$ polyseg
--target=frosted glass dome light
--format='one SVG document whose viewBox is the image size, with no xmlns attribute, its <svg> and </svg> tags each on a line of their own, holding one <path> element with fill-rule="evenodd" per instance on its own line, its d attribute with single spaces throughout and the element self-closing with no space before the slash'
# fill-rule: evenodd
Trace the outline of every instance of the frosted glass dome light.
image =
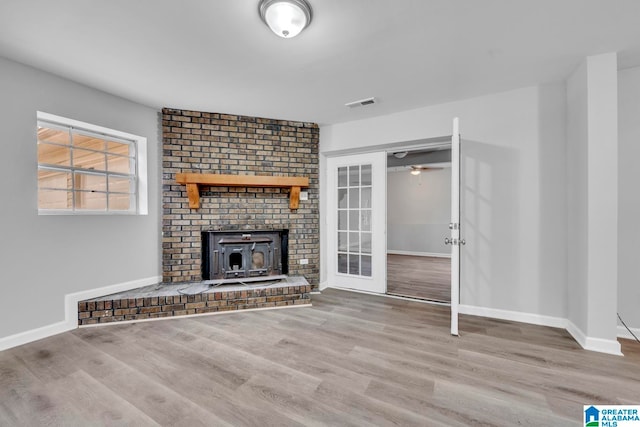
<svg viewBox="0 0 640 427">
<path fill-rule="evenodd" d="M 277 36 L 285 38 L 292 38 L 299 34 L 302 30 L 308 26 L 311 21 L 311 6 L 304 0 L 261 0 L 259 4 L 259 13 L 261 18 Z"/>
</svg>

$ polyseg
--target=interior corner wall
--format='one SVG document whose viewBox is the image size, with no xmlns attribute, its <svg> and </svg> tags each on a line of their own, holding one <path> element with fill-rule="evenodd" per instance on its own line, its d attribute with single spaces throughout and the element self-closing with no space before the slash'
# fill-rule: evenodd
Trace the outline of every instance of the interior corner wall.
<svg viewBox="0 0 640 427">
<path fill-rule="evenodd" d="M 462 250 L 461 304 L 540 315 L 566 318 L 567 234 L 565 155 L 565 83 L 546 84 L 368 119 L 321 127 L 320 146 L 321 155 L 342 150 L 372 149 L 387 144 L 450 135 L 454 116 L 460 118 L 462 146 L 461 175 L 462 235 L 468 243 Z M 321 259 L 326 259 L 329 249 L 323 244 Z M 326 176 L 321 174 L 321 189 L 326 183 Z"/>
<path fill-rule="evenodd" d="M 0 159 L 0 178 L 4 184 L 0 189 L 2 208 L 0 212 L 0 248 L 2 295 L 0 299 L 0 339 L 65 321 L 65 295 L 111 285 L 160 276 L 160 240 L 158 142 L 159 126 L 158 111 L 0 57 L 0 116 L 2 120 L 2 155 Z M 147 137 L 149 215 L 37 215 L 37 133 L 36 114 L 37 110 Z"/>
<path fill-rule="evenodd" d="M 640 193 L 637 188 L 640 181 L 640 169 L 638 165 L 640 154 L 640 67 L 618 71 L 619 141 L 618 160 L 619 164 L 618 175 L 619 190 L 618 259 L 618 311 L 627 325 L 637 331 L 640 330 L 640 281 L 637 268 L 640 264 L 640 252 L 637 247 L 640 240 L 640 228 L 637 223 L 640 216 Z"/>
<path fill-rule="evenodd" d="M 421 254 L 450 254 L 450 248 L 444 244 L 444 238 L 449 236 L 449 230 L 448 226 L 451 216 L 451 168 L 444 168 L 439 170 L 427 170 L 416 176 L 409 173 L 409 170 L 391 171 L 387 172 L 387 251 L 420 255 Z"/>
</svg>

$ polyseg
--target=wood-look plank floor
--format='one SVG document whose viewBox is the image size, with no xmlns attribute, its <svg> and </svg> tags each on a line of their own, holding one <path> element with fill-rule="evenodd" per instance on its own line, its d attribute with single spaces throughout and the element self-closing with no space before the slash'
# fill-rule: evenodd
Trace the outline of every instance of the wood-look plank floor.
<svg viewBox="0 0 640 427">
<path fill-rule="evenodd" d="M 387 254 L 387 294 L 406 296 L 440 302 L 451 302 L 451 260 L 447 258 Z"/>
<path fill-rule="evenodd" d="M 449 336 L 449 307 L 336 290 L 326 290 L 320 295 L 313 295 L 313 307 L 237 313 L 78 329 L 0 353 L 0 425 L 7 426 L 219 426 L 299 426 L 303 425 L 352 426 L 424 426 L 515 425 L 548 426 L 581 425 L 583 404 L 640 404 L 640 344 L 624 340 L 625 358 L 584 351 L 564 330 L 470 316 L 460 316 L 461 337 Z"/>
</svg>

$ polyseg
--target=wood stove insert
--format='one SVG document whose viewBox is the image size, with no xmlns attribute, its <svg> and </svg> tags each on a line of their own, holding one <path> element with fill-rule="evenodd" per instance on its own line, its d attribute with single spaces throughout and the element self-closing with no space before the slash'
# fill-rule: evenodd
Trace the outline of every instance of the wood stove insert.
<svg viewBox="0 0 640 427">
<path fill-rule="evenodd" d="M 288 230 L 229 230 L 225 231 L 202 231 L 202 270 L 203 280 L 222 280 L 237 281 L 241 279 L 254 279 L 263 278 L 267 281 L 270 277 L 288 273 Z"/>
</svg>

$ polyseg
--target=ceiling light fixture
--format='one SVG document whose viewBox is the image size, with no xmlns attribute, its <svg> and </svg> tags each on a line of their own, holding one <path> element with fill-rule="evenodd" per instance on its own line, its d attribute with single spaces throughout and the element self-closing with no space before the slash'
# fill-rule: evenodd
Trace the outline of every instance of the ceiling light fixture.
<svg viewBox="0 0 640 427">
<path fill-rule="evenodd" d="M 276 35 L 285 38 L 291 38 L 296 36 L 310 24 L 312 17 L 312 11 L 309 3 L 305 0 L 260 0 L 259 7 L 259 13 L 261 18 Z"/>
<path fill-rule="evenodd" d="M 421 170 L 419 169 L 412 169 L 410 173 L 413 175 L 417 175 L 416 176 L 421 174 Z"/>
</svg>

